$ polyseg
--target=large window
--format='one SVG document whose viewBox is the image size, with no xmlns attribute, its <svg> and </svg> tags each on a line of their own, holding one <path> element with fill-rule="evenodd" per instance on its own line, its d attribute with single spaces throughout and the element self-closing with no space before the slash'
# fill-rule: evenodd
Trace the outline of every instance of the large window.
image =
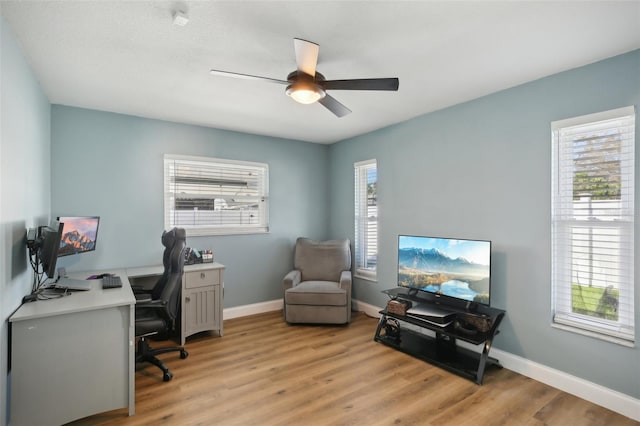
<svg viewBox="0 0 640 426">
<path fill-rule="evenodd" d="M 164 162 L 165 228 L 184 227 L 189 235 L 239 234 L 268 232 L 268 164 L 235 161 L 211 158 L 165 155 Z"/>
<path fill-rule="evenodd" d="M 552 241 L 553 322 L 555 326 L 632 346 L 634 339 L 634 176 L 635 114 L 633 107 L 629 107 L 552 123 L 553 144 Z"/>
<path fill-rule="evenodd" d="M 376 160 L 367 160 L 369 161 L 358 162 L 354 164 L 355 178 L 355 275 L 364 278 L 374 280 L 376 279 L 377 256 L 378 251 L 377 238 L 378 234 L 377 189 L 377 167 Z"/>
</svg>

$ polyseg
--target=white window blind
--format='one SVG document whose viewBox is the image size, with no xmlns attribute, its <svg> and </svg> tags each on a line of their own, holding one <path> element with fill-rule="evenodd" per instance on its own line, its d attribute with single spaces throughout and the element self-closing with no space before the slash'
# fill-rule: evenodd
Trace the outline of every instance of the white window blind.
<svg viewBox="0 0 640 426">
<path fill-rule="evenodd" d="M 259 233 L 268 232 L 268 164 L 256 163 L 212 158 L 164 155 L 165 228 L 184 227 L 189 235 L 205 235 Z"/>
<path fill-rule="evenodd" d="M 634 340 L 634 178 L 635 114 L 633 106 L 552 123 L 553 144 L 552 241 L 553 323 L 557 326 L 623 344 L 632 345 Z"/>
<path fill-rule="evenodd" d="M 376 160 L 369 160 L 361 162 L 354 163 L 355 181 L 355 258 L 356 275 L 364 278 L 375 279 L 376 275 L 378 246 L 377 244 L 378 232 L 377 179 L 377 165 Z"/>
</svg>

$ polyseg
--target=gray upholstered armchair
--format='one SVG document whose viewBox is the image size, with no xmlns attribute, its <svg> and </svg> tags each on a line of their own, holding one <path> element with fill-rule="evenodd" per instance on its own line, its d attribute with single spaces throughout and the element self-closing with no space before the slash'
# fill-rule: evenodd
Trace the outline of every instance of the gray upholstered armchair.
<svg viewBox="0 0 640 426">
<path fill-rule="evenodd" d="M 345 324 L 351 321 L 351 294 L 352 282 L 350 240 L 346 239 L 342 240 L 316 241 L 305 238 L 297 238 L 294 257 L 294 269 L 285 276 L 283 281 L 284 293 L 284 313 L 285 321 L 289 323 L 306 323 Z"/>
</svg>

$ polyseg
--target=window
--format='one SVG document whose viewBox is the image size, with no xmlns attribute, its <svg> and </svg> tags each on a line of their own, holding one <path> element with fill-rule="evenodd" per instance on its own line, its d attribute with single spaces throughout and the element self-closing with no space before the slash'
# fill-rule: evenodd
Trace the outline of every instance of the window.
<svg viewBox="0 0 640 426">
<path fill-rule="evenodd" d="M 635 113 L 633 106 L 552 123 L 553 144 L 552 193 L 552 269 L 554 326 L 631 346 L 634 340 L 634 180 Z"/>
<path fill-rule="evenodd" d="M 355 275 L 363 278 L 375 280 L 376 276 L 377 256 L 377 221 L 377 167 L 376 160 L 367 160 L 369 161 L 358 162 L 354 164 L 355 174 Z"/>
<path fill-rule="evenodd" d="M 210 158 L 164 155 L 165 227 L 169 229 L 177 226 L 185 228 L 188 235 L 240 234 L 268 232 L 268 164 Z"/>
</svg>

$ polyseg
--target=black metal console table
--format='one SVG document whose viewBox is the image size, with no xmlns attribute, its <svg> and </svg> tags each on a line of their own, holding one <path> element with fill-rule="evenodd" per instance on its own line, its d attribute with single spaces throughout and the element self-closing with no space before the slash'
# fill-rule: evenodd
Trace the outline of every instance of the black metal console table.
<svg viewBox="0 0 640 426">
<path fill-rule="evenodd" d="M 498 332 L 498 327 L 506 311 L 478 304 L 470 308 L 469 304 L 458 305 L 424 293 L 402 287 L 397 287 L 383 292 L 393 299 L 408 300 L 413 303 L 434 304 L 438 307 L 454 313 L 454 319 L 448 324 L 444 325 L 416 315 L 400 315 L 384 310 L 380 311 L 381 316 L 375 333 L 374 340 L 435 365 L 473 381 L 478 384 L 482 384 L 485 369 L 491 365 L 502 368 L 498 360 L 489 356 L 493 339 Z M 457 321 L 470 314 L 477 315 L 490 319 L 492 326 L 485 332 L 458 327 Z M 458 340 L 478 346 L 483 345 L 481 353 L 457 345 Z M 434 336 L 423 334 L 406 327 L 406 323 L 434 332 Z"/>
</svg>

